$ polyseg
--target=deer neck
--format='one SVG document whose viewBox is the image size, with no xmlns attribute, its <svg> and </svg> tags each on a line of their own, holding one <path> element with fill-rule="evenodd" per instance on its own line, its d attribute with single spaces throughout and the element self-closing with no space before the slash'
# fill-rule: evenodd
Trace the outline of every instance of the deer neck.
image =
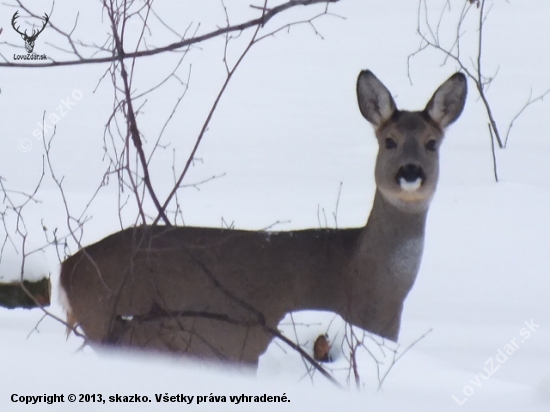
<svg viewBox="0 0 550 412">
<path fill-rule="evenodd" d="M 397 207 L 385 198 L 378 189 L 375 195 L 373 207 L 366 226 L 360 236 L 347 273 L 348 277 L 345 293 L 350 315 L 348 321 L 365 329 L 391 339 L 397 339 L 403 302 L 414 283 L 420 265 L 423 248 L 427 207 L 421 209 L 415 208 L 410 212 Z"/>
<path fill-rule="evenodd" d="M 428 210 L 428 206 L 420 207 L 411 207 L 408 211 L 401 207 L 397 207 L 394 203 L 390 201 L 377 189 L 373 203 L 373 207 L 366 226 L 359 241 L 359 248 L 364 251 L 369 248 L 372 250 L 377 249 L 381 251 L 384 250 L 384 256 L 391 256 L 396 254 L 391 251 L 398 251 L 394 247 L 402 244 L 411 240 L 419 239 L 423 240 L 426 220 Z"/>
</svg>

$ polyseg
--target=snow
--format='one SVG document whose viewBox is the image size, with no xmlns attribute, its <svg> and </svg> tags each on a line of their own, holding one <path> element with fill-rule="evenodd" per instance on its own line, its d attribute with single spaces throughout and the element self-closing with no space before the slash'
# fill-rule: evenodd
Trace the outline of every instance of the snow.
<svg viewBox="0 0 550 412">
<path fill-rule="evenodd" d="M 513 126 L 507 149 L 496 151 L 500 183 L 495 183 L 485 110 L 471 81 L 465 111 L 447 132 L 441 147 L 440 181 L 429 212 L 423 259 L 417 280 L 405 304 L 398 353 L 408 349 L 388 373 L 380 391 L 376 364 L 366 348 L 357 352 L 361 388 L 356 391 L 345 337 L 352 332 L 337 315 L 312 311 L 296 313 L 281 322 L 280 329 L 310 350 L 317 335 L 328 333 L 333 361 L 325 366 L 346 390 L 337 389 L 317 372 L 311 376 L 297 353 L 275 341 L 260 360 L 258 371 L 237 371 L 182 359 L 81 347 L 81 340 L 72 335 L 67 341 L 63 324 L 37 310 L 0 310 L 0 411 L 45 410 L 67 411 L 152 410 L 259 410 L 257 403 L 200 403 L 155 403 L 154 394 L 197 396 L 222 395 L 286 395 L 291 402 L 260 404 L 260 410 L 515 411 L 550 411 L 550 342 L 549 277 L 550 186 L 546 174 L 550 158 L 548 98 L 529 107 Z M 330 11 L 346 18 L 326 17 L 315 23 L 324 41 L 303 25 L 260 42 L 241 65 L 213 119 L 186 183 L 225 174 L 199 187 L 182 189 L 180 199 L 186 225 L 220 227 L 222 220 L 238 228 L 259 229 L 275 223 L 274 230 L 327 226 L 351 227 L 365 224 L 374 194 L 373 166 L 377 147 L 370 125 L 360 116 L 355 97 L 355 80 L 360 70 L 369 68 L 388 88 L 401 109 L 422 109 L 436 88 L 458 68 L 451 61 L 441 67 L 442 55 L 430 49 L 411 58 L 407 77 L 407 56 L 419 48 L 416 33 L 418 3 L 405 0 L 386 2 L 343 0 Z M 2 68 L 0 111 L 2 165 L 0 171 L 5 188 L 32 193 L 43 169 L 44 142 L 32 131 L 68 97 L 75 103 L 59 121 L 51 147 L 52 164 L 63 185 L 72 214 L 90 219 L 76 238 L 84 246 L 132 223 L 135 210 L 127 206 L 119 222 L 116 182 L 110 181 L 87 210 L 86 205 L 103 178 L 107 163 L 102 163 L 104 127 L 113 105 L 108 81 L 95 88 L 106 67 L 95 65 L 38 70 Z M 538 0 L 529 2 L 494 2 L 485 31 L 483 64 L 487 76 L 496 76 L 488 95 L 495 115 L 504 129 L 532 92 L 535 97 L 549 88 L 548 1 Z M 172 145 L 152 160 L 153 183 L 163 198 L 172 185 L 172 149 L 177 150 L 177 170 L 181 168 L 223 79 L 223 41 L 214 40 L 190 51 L 191 74 L 189 90 L 163 138 Z M 64 202 L 48 172 L 35 198 L 23 208 L 26 238 L 16 234 L 17 216 L 11 211 L 4 216 L 12 240 L 2 250 L 0 281 L 20 279 L 23 241 L 26 253 L 41 248 L 57 227 L 59 236 L 68 233 Z M 173 80 L 149 97 L 139 122 L 152 145 L 183 87 Z M 56 394 L 148 395 L 153 404 L 73 403 L 27 405 L 10 401 L 12 394 L 29 396 Z M 58 1 L 52 19 L 71 27 L 79 10 L 79 35 L 90 41 L 106 32 L 98 5 L 81 6 L 74 2 Z M 200 7 L 183 1 L 177 14 L 159 3 L 169 22 L 180 27 L 201 21 L 204 32 L 226 22 L 219 1 L 203 1 Z M 50 274 L 54 285 L 52 314 L 63 317 L 57 289 L 59 258 L 54 246 L 31 254 L 25 261 L 25 277 L 35 279 Z M 135 76 L 139 91 L 147 90 L 174 67 L 173 55 L 139 59 Z M 382 375 L 390 368 L 394 345 L 366 338 L 367 348 L 379 361 Z M 46 28 L 34 47 L 60 59 L 68 56 L 46 44 L 62 40 Z M 246 2 L 226 1 L 232 23 L 255 16 Z M 5 18 L 2 40 L 23 46 Z M 155 45 L 176 40 L 159 28 Z M 428 2 L 432 20 L 439 15 L 436 2 Z M 305 7 L 286 18 L 312 16 Z M 37 0 L 27 3 L 40 14 L 43 7 Z M 10 57 L 14 50 L 0 44 L 3 55 Z M 451 2 L 454 16 L 463 2 Z M 75 239 L 68 239 L 70 251 L 76 251 Z M 475 37 L 474 21 L 465 28 Z M 181 68 L 181 78 L 186 78 L 189 65 Z M 3 5 L 4 17 L 15 10 Z M 17 205 L 25 200 L 12 192 Z M 465 44 L 476 44 L 466 35 Z"/>
</svg>

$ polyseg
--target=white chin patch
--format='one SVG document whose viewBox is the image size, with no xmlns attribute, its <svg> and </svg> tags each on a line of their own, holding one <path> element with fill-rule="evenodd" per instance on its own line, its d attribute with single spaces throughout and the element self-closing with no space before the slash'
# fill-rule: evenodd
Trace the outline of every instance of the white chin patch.
<svg viewBox="0 0 550 412">
<path fill-rule="evenodd" d="M 402 189 L 408 192 L 411 192 L 416 190 L 420 187 L 422 183 L 422 179 L 420 177 L 415 180 L 416 181 L 410 182 L 406 180 L 407 179 L 401 178 L 399 179 L 400 185 Z"/>
</svg>

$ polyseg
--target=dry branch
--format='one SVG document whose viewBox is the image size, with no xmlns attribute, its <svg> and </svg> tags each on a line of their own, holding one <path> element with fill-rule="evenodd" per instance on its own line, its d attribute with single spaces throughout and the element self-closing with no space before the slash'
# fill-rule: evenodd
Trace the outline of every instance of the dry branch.
<svg viewBox="0 0 550 412">
<path fill-rule="evenodd" d="M 242 23 L 220 28 L 216 30 L 153 49 L 147 50 L 136 51 L 129 53 L 122 53 L 118 50 L 103 50 L 110 55 L 99 58 L 80 58 L 76 60 L 42 63 L 14 63 L 10 62 L 0 63 L 0 67 L 24 67 L 29 68 L 70 66 L 86 64 L 111 63 L 120 61 L 122 59 L 132 59 L 157 55 L 162 53 L 184 49 L 196 44 L 224 35 L 235 32 L 240 32 L 253 27 L 263 27 L 274 17 L 290 9 L 300 6 L 308 6 L 316 4 L 321 4 L 336 3 L 341 0 L 291 0 L 272 8 L 267 9 L 264 7 L 250 6 L 262 10 L 262 16 Z M 75 47 L 76 41 L 72 40 L 70 34 L 64 32 L 56 27 L 56 31 L 64 35 L 70 40 L 71 46 Z M 75 55 L 80 56 L 75 50 Z M 35 14 L 28 13 L 32 16 Z"/>
</svg>

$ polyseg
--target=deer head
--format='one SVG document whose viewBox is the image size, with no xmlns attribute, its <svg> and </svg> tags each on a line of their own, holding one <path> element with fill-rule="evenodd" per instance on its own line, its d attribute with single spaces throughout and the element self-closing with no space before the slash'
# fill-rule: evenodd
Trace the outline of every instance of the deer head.
<svg viewBox="0 0 550 412">
<path fill-rule="evenodd" d="M 49 21 L 49 16 L 45 13 L 44 18 L 43 16 L 44 22 L 42 28 L 39 30 L 33 29 L 31 36 L 27 35 L 27 31 L 22 32 L 19 30 L 19 26 L 15 27 L 16 21 L 18 17 L 18 11 L 16 11 L 12 18 L 12 26 L 17 33 L 19 33 L 25 42 L 25 47 L 28 54 L 33 52 L 35 42 L 40 33 L 42 32 Z"/>
</svg>

